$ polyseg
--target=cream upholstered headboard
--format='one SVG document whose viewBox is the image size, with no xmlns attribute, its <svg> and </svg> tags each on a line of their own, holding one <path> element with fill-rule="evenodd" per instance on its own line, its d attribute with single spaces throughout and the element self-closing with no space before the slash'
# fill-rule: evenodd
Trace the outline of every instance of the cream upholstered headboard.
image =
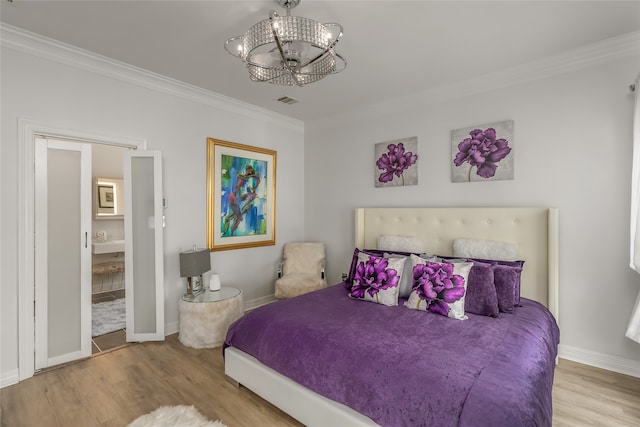
<svg viewBox="0 0 640 427">
<path fill-rule="evenodd" d="M 489 208 L 357 208 L 355 222 L 355 245 L 359 248 L 375 249 L 377 237 L 381 235 L 397 235 L 418 237 L 424 244 L 428 254 L 452 255 L 453 239 L 460 238 L 483 239 L 510 243 L 518 245 L 518 258 L 525 261 L 522 274 L 521 295 L 546 305 L 558 321 L 558 212 L 556 208 L 522 207 L 491 207 Z"/>
</svg>

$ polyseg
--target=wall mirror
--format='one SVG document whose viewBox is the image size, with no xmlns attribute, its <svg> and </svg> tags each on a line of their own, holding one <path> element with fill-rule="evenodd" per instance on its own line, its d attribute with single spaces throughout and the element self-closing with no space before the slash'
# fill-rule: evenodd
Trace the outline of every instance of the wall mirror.
<svg viewBox="0 0 640 427">
<path fill-rule="evenodd" d="M 94 186 L 95 214 L 96 219 L 108 219 L 123 218 L 124 209 L 123 179 L 106 178 L 96 177 Z"/>
</svg>

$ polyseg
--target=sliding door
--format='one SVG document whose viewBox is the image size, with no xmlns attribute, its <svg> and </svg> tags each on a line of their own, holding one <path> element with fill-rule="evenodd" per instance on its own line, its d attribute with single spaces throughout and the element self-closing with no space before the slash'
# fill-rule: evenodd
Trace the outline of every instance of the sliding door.
<svg viewBox="0 0 640 427">
<path fill-rule="evenodd" d="M 38 138 L 35 144 L 35 307 L 35 369 L 40 369 L 85 357 L 91 356 L 91 247 L 89 237 L 91 233 L 91 144 Z"/>
<path fill-rule="evenodd" d="M 163 232 L 164 218 L 162 214 L 162 170 L 161 153 L 157 151 L 131 151 L 125 154 L 124 178 L 125 188 L 125 260 L 126 264 L 125 275 L 126 301 L 126 341 L 153 341 L 164 340 L 164 288 L 163 265 Z"/>
</svg>

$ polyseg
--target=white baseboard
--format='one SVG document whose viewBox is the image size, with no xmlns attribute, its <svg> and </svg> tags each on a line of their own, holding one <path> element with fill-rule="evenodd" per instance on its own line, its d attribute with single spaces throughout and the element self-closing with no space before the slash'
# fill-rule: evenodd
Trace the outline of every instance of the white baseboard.
<svg viewBox="0 0 640 427">
<path fill-rule="evenodd" d="M 179 321 L 173 321 L 175 322 L 165 323 L 165 336 L 171 335 L 179 332 Z"/>
<path fill-rule="evenodd" d="M 19 370 L 17 369 L 13 369 L 13 370 L 0 374 L 0 388 L 3 388 L 12 385 L 17 384 L 19 381 Z"/>
<path fill-rule="evenodd" d="M 640 362 L 616 356 L 609 355 L 560 344 L 558 354 L 560 358 L 569 360 L 588 365 L 631 376 L 640 378 Z"/>
<path fill-rule="evenodd" d="M 246 312 L 267 304 L 271 303 L 277 300 L 274 295 L 275 294 L 271 294 L 266 296 L 250 300 L 245 302 L 245 307 L 244 311 Z"/>
</svg>

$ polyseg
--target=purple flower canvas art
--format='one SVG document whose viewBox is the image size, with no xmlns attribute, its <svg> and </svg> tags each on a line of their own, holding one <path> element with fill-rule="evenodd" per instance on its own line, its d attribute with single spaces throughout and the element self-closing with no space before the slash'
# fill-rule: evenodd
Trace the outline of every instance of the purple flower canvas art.
<svg viewBox="0 0 640 427">
<path fill-rule="evenodd" d="M 454 130 L 451 138 L 453 158 L 452 163 L 452 182 L 467 182 L 497 180 L 512 180 L 514 176 L 513 145 L 513 135 L 514 121 L 504 121 L 495 123 Z"/>
<path fill-rule="evenodd" d="M 375 186 L 379 187 L 417 185 L 418 181 L 417 166 L 417 137 L 403 139 L 375 144 L 375 156 L 376 160 L 375 167 Z"/>
</svg>

